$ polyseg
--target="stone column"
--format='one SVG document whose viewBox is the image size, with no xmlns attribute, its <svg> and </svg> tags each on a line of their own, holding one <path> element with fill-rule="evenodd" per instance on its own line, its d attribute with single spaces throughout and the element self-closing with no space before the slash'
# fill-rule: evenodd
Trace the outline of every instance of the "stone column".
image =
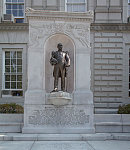
<svg viewBox="0 0 130 150">
<path fill-rule="evenodd" d="M 91 51 L 90 42 L 90 23 L 86 23 L 82 25 L 83 30 L 80 35 L 82 35 L 81 40 L 79 41 L 83 41 L 79 44 L 76 44 L 76 62 L 75 71 L 76 77 L 75 82 L 74 99 L 74 104 L 93 104 L 93 94 L 91 90 L 90 91 L 91 82 L 91 78 L 90 61 L 90 55 Z M 77 43 L 77 41 L 74 42 Z M 79 32 L 78 30 L 77 32 Z"/>
</svg>

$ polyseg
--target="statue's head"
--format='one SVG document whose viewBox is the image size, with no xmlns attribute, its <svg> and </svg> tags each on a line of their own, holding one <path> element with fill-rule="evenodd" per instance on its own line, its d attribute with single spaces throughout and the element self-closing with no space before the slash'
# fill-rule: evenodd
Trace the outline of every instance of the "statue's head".
<svg viewBox="0 0 130 150">
<path fill-rule="evenodd" d="M 63 45 L 61 44 L 63 43 L 59 43 L 57 46 L 58 50 L 62 50 Z"/>
</svg>

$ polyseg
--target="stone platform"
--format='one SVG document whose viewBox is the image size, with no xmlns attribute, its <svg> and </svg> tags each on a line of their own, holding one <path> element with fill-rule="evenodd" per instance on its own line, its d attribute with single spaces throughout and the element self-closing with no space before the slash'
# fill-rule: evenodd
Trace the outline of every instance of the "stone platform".
<svg viewBox="0 0 130 150">
<path fill-rule="evenodd" d="M 120 140 L 125 141 L 123 140 L 130 141 L 130 134 L 128 133 L 104 133 L 88 134 L 30 134 L 14 133 L 0 133 L 0 141 L 97 141 L 114 140 Z"/>
<path fill-rule="evenodd" d="M 110 140 L 106 141 L 0 141 L 0 149 L 3 150 L 18 150 L 16 149 L 23 150 L 129 150 L 130 146 L 130 142 L 128 141 L 121 141 Z"/>
<path fill-rule="evenodd" d="M 126 133 L 130 133 L 130 115 L 128 114 L 95 114 L 94 117 L 94 124 L 96 133 Z M 23 114 L 1 114 L 0 117 L 0 133 L 20 133 L 22 132 L 23 122 Z"/>
</svg>

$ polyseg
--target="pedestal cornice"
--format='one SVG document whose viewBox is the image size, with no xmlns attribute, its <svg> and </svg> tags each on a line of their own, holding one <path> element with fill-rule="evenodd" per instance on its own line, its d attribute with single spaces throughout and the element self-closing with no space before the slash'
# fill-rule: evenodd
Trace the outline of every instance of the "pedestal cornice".
<svg viewBox="0 0 130 150">
<path fill-rule="evenodd" d="M 93 15 L 93 11 L 90 11 L 82 13 L 77 13 L 79 12 L 74 13 L 58 11 L 50 11 L 40 10 L 36 10 L 29 8 L 27 8 L 26 11 L 26 17 L 29 19 L 34 19 L 38 20 L 36 19 L 40 20 L 38 19 L 46 20 L 61 21 L 76 21 L 85 22 L 92 21 L 93 17 L 94 13 Z"/>
</svg>

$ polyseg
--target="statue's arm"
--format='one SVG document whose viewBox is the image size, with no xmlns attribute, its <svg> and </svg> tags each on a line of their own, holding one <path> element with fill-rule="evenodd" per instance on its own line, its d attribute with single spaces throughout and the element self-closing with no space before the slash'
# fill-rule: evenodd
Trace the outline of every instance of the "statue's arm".
<svg viewBox="0 0 130 150">
<path fill-rule="evenodd" d="M 66 57 L 65 55 L 66 61 L 66 62 L 65 66 L 68 67 L 70 66 L 70 59 L 69 54 L 70 53 L 66 52 Z"/>
<path fill-rule="evenodd" d="M 51 65 L 56 65 L 58 62 L 55 57 L 55 52 L 53 50 L 52 52 L 50 61 Z"/>
</svg>

